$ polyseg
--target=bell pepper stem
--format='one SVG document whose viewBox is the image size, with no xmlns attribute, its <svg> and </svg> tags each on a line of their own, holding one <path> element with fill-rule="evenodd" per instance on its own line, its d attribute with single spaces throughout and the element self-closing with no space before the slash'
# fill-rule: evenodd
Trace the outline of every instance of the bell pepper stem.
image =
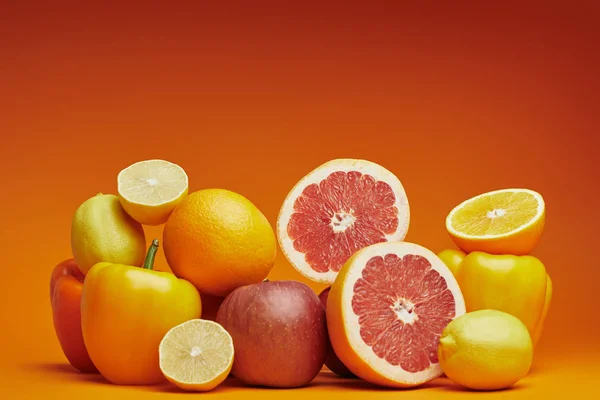
<svg viewBox="0 0 600 400">
<path fill-rule="evenodd" d="M 152 270 L 156 254 L 158 249 L 159 243 L 158 239 L 154 239 L 151 245 L 148 250 L 143 266 L 144 269 Z"/>
</svg>

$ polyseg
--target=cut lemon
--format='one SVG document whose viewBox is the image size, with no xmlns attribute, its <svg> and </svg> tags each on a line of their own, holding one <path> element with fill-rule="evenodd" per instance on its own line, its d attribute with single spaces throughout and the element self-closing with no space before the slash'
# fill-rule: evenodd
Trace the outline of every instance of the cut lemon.
<svg viewBox="0 0 600 400">
<path fill-rule="evenodd" d="M 176 164 L 162 160 L 148 160 L 135 163 L 124 169 L 118 175 L 118 192 L 122 206 L 129 215 L 138 222 L 145 225 L 159 225 L 165 223 L 172 212 L 188 193 L 188 178 L 184 170 Z"/>
<path fill-rule="evenodd" d="M 474 251 L 481 251 L 494 254 L 509 254 L 520 255 L 529 254 L 538 242 L 543 230 L 545 221 L 545 203 L 540 193 L 527 189 L 503 189 L 482 194 L 467 200 L 455 207 L 448 215 L 446 221 L 446 227 L 452 239 L 459 248 L 468 253 Z"/>
<path fill-rule="evenodd" d="M 192 319 L 172 328 L 163 338 L 159 347 L 159 360 L 160 368 L 167 380 L 182 389 L 193 391 L 208 391 L 213 389 L 226 379 L 233 365 L 234 351 L 232 338 L 224 328 L 216 322 L 199 319 Z"/>
</svg>

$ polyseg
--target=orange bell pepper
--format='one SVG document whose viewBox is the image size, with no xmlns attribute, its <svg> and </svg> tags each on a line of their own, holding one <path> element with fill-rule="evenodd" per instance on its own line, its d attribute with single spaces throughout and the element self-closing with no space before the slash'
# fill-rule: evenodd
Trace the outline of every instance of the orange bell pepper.
<svg viewBox="0 0 600 400">
<path fill-rule="evenodd" d="M 202 309 L 200 295 L 196 288 L 186 280 L 179 279 L 171 273 L 151 270 L 158 247 L 158 240 L 154 240 L 148 251 L 143 267 L 130 266 L 101 262 L 94 265 L 88 272 L 84 283 L 82 303 L 82 323 L 83 337 L 91 358 L 102 375 L 113 384 L 144 385 L 159 383 L 165 379 L 160 369 L 158 348 L 161 340 L 170 329 L 188 320 L 200 318 Z"/>
<path fill-rule="evenodd" d="M 52 272 L 50 282 L 50 297 L 55 331 L 63 352 L 70 364 L 79 371 L 89 373 L 98 372 L 89 356 L 84 343 L 81 326 L 81 299 L 84 277 L 73 259 L 68 259 L 57 265 Z"/>
</svg>

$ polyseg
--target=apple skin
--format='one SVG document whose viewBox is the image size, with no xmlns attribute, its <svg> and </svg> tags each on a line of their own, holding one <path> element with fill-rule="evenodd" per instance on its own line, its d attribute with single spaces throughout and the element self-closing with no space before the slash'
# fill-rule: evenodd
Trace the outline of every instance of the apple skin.
<svg viewBox="0 0 600 400">
<path fill-rule="evenodd" d="M 306 285 L 296 281 L 286 280 L 282 281 L 265 282 L 244 286 L 236 289 L 226 297 L 217 314 L 216 321 L 228 331 L 233 340 L 235 354 L 232 374 L 247 385 L 283 388 L 292 388 L 305 386 L 317 376 L 324 363 L 327 347 L 327 334 L 325 310 L 317 295 Z"/>
<path fill-rule="evenodd" d="M 327 351 L 326 355 L 325 364 L 332 372 L 342 377 L 348 378 L 352 378 L 356 377 L 342 362 L 338 357 L 335 352 L 332 346 L 328 336 L 327 337 Z M 319 298 L 326 310 L 327 299 L 331 287 L 328 287 L 319 294 Z"/>
</svg>

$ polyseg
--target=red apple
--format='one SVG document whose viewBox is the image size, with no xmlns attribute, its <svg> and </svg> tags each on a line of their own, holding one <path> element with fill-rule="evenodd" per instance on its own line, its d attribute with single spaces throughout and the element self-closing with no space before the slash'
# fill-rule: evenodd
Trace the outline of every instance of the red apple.
<svg viewBox="0 0 600 400">
<path fill-rule="evenodd" d="M 327 337 L 327 351 L 326 355 L 325 364 L 332 372 L 343 377 L 356 377 L 342 362 L 337 356 L 329 340 L 329 337 Z M 326 310 L 327 299 L 331 287 L 329 287 L 320 292 L 319 298 Z"/>
<path fill-rule="evenodd" d="M 239 287 L 227 296 L 218 311 L 216 321 L 229 332 L 233 340 L 235 353 L 232 374 L 246 384 L 251 385 L 286 388 L 291 388 L 305 386 L 315 378 L 324 364 L 327 342 L 327 331 L 324 307 L 315 293 L 305 284 L 294 281 L 273 281 Z"/>
</svg>

